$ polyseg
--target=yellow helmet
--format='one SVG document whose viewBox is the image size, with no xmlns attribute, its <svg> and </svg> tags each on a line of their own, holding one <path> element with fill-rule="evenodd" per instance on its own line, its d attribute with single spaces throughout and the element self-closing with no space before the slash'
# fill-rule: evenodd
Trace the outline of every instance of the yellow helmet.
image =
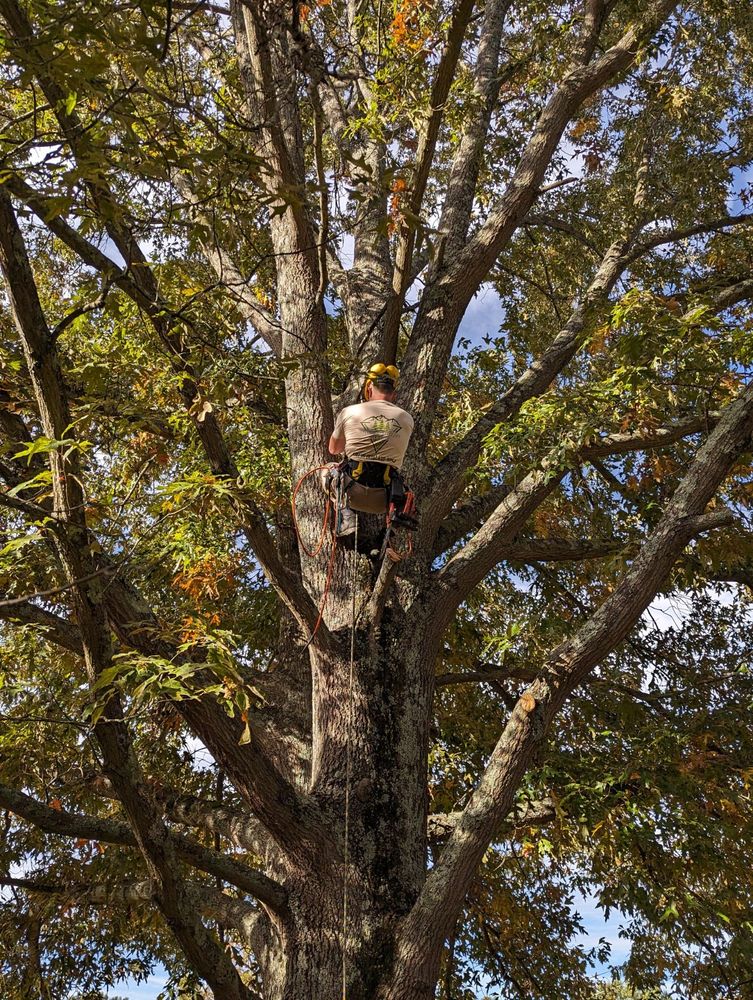
<svg viewBox="0 0 753 1000">
<path fill-rule="evenodd" d="M 366 398 L 366 391 L 369 385 L 376 383 L 387 384 L 391 383 L 393 390 L 396 386 L 399 378 L 399 372 L 396 366 L 378 363 L 371 366 L 362 387 L 361 394 L 364 399 Z"/>
</svg>

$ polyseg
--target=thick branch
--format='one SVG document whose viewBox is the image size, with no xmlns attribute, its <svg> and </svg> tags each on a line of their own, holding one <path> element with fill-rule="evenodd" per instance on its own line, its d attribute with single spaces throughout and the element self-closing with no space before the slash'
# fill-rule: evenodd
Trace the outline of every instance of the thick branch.
<svg viewBox="0 0 753 1000">
<path fill-rule="evenodd" d="M 217 947 L 188 902 L 179 876 L 175 850 L 157 813 L 139 789 L 139 770 L 118 698 L 113 695 L 107 703 L 103 717 L 93 728 L 106 768 L 126 812 L 150 873 L 160 882 L 157 902 L 190 963 L 218 996 L 241 1000 L 249 995 L 231 961 Z M 54 514 L 58 525 L 53 539 L 71 589 L 89 683 L 93 686 L 112 661 L 111 637 L 105 613 L 101 575 L 93 561 L 85 511 L 85 497 L 78 449 L 53 449 L 50 454 L 54 499 Z M 70 408 L 56 346 L 42 310 L 24 242 L 6 190 L 0 188 L 0 266 L 7 282 L 13 318 L 25 354 L 29 375 L 45 435 L 56 441 L 70 440 L 72 424 Z M 0 8 L 4 13 L 13 0 L 0 0 Z"/>
<path fill-rule="evenodd" d="M 239 746 L 240 729 L 212 701 L 187 699 L 178 705 L 189 724 L 230 773 L 240 791 L 278 841 L 289 850 L 300 849 L 310 835 L 320 844 L 323 834 L 305 801 L 272 764 L 255 734 L 247 746 Z M 7 195 L 0 191 L 2 259 L 20 331 L 29 351 L 28 366 L 37 382 L 36 391 L 46 433 L 50 438 L 64 439 L 71 422 L 55 348 L 40 306 L 24 245 Z M 160 638 L 162 632 L 159 621 L 122 579 L 114 575 L 96 598 L 96 617 L 106 605 L 109 622 L 130 645 L 147 655 L 174 657 L 177 652 Z M 80 521 L 84 507 L 80 470 L 63 466 L 53 478 L 57 495 L 56 504 L 61 513 L 71 509 Z M 66 557 L 70 581 L 100 586 L 100 568 L 82 565 L 90 546 L 84 522 L 77 523 L 76 530 L 85 534 Z M 283 571 L 272 540 L 259 514 L 259 537 L 262 549 L 303 594 L 311 612 L 311 629 L 318 611 L 298 580 L 287 569 Z M 64 461 L 58 452 L 52 453 L 53 461 Z M 83 634 L 83 618 L 78 622 Z"/>
<path fill-rule="evenodd" d="M 582 299 L 549 346 L 495 403 L 486 410 L 476 423 L 439 463 L 435 469 L 437 487 L 433 490 L 430 502 L 440 517 L 461 489 L 467 467 L 474 462 L 480 452 L 483 440 L 496 425 L 514 416 L 526 401 L 543 393 L 556 377 L 574 357 L 580 345 L 582 336 L 590 319 L 598 307 L 605 302 L 626 266 L 626 253 L 631 240 L 622 238 L 610 245 Z"/>
<path fill-rule="evenodd" d="M 282 332 L 275 316 L 259 302 L 257 298 L 249 292 L 249 279 L 244 277 L 225 247 L 220 244 L 212 218 L 204 211 L 200 210 L 201 201 L 193 190 L 188 179 L 183 174 L 175 174 L 173 178 L 176 187 L 181 193 L 205 227 L 213 235 L 202 242 L 203 251 L 208 262 L 244 317 L 271 348 L 275 356 L 280 357 L 282 353 Z"/>
<path fill-rule="evenodd" d="M 16 789 L 0 784 L 0 805 L 46 833 L 136 848 L 138 844 L 131 827 L 127 823 L 51 808 Z M 287 904 L 287 896 L 282 887 L 266 876 L 231 858 L 212 850 L 185 836 L 170 834 L 178 857 L 193 868 L 215 876 L 249 893 L 276 913 L 283 913 Z"/>
<path fill-rule="evenodd" d="M 465 546 L 449 560 L 436 575 L 436 592 L 434 598 L 438 621 L 436 627 L 441 628 L 468 594 L 501 559 L 506 548 L 532 514 L 560 483 L 566 471 L 544 467 L 529 474 L 507 494 L 484 524 Z"/>
<path fill-rule="evenodd" d="M 578 460 L 587 461 L 642 450 L 651 450 L 667 446 L 694 434 L 710 431 L 716 424 L 719 418 L 719 411 L 714 411 L 702 416 L 692 417 L 672 425 L 647 429 L 641 432 L 617 433 L 606 435 L 578 450 Z"/>
<path fill-rule="evenodd" d="M 546 460 L 539 469 L 529 473 L 515 489 L 496 487 L 503 498 L 493 512 L 463 548 L 452 557 L 437 575 L 438 586 L 437 603 L 446 607 L 446 613 L 455 608 L 499 561 L 516 559 L 513 540 L 531 514 L 558 484 L 566 473 L 566 467 L 548 467 Z M 586 461 L 610 455 L 664 447 L 694 434 L 709 430 L 717 424 L 719 414 L 715 412 L 701 417 L 692 417 L 673 426 L 655 428 L 642 432 L 609 435 L 580 449 L 577 454 L 578 461 Z M 529 549 L 526 556 L 526 541 L 520 540 L 524 562 L 546 558 L 545 548 Z M 576 558 L 591 558 L 617 551 L 624 543 L 615 543 L 615 547 L 588 555 L 584 553 Z M 564 549 L 553 547 L 551 551 L 559 558 L 571 558 Z"/>
<path fill-rule="evenodd" d="M 49 896 L 58 896 L 77 905 L 113 906 L 154 904 L 159 890 L 158 883 L 151 879 L 114 885 L 93 885 L 87 882 L 75 882 L 59 883 L 50 878 L 17 878 L 6 876 L 0 878 L 0 885 L 18 888 L 27 892 Z M 249 940 L 259 912 L 253 906 L 228 896 L 208 885 L 186 883 L 186 892 L 194 907 L 207 919 L 215 920 L 224 926 L 239 929 L 245 940 Z M 248 1000 L 258 1000 L 256 993 L 247 990 Z"/>
<path fill-rule="evenodd" d="M 0 618 L 12 623 L 41 626 L 42 633 L 46 639 L 80 656 L 83 652 L 80 633 L 76 625 L 64 618 L 30 603 L 25 603 L 20 605 L 4 608 L 0 605 Z"/>
<path fill-rule="evenodd" d="M 732 403 L 727 406 L 707 441 L 702 445 L 657 525 L 617 588 L 577 632 L 551 652 L 539 676 L 521 696 L 493 752 L 485 772 L 434 869 L 430 873 L 419 898 L 402 931 L 396 972 L 389 997 L 404 997 L 410 982 L 420 982 L 425 970 L 431 967 L 433 941 L 442 940 L 449 932 L 481 858 L 513 803 L 515 792 L 556 715 L 572 691 L 587 678 L 591 670 L 626 637 L 657 592 L 681 552 L 695 534 L 731 519 L 728 511 L 705 513 L 706 507 L 741 455 L 750 447 L 753 430 L 753 383 Z"/>
<path fill-rule="evenodd" d="M 182 338 L 176 331 L 172 313 L 160 299 L 157 280 L 135 238 L 128 228 L 106 181 L 101 178 L 88 184 L 94 204 L 107 231 L 123 257 L 138 289 L 139 303 L 147 312 L 158 334 L 168 347 L 172 364 L 183 375 L 180 391 L 187 409 L 192 412 L 200 393 Z M 0 0 L 0 10 L 24 59 L 33 70 L 55 113 L 65 138 L 77 160 L 97 155 L 76 114 L 66 111 L 66 95 L 53 77 L 52 62 L 43 60 L 38 45 L 34 45 L 33 28 L 27 16 L 14 0 Z M 308 634 L 312 631 L 318 616 L 317 608 L 296 576 L 281 565 L 264 520 L 250 497 L 240 489 L 236 495 L 243 518 L 243 528 L 268 577 L 290 612 Z M 215 474 L 238 481 L 238 473 L 214 414 L 210 412 L 194 418 L 194 427 Z M 293 205 L 291 209 L 297 226 L 304 231 L 299 246 L 313 246 L 312 233 L 304 215 Z M 291 162 L 284 152 L 282 139 L 280 169 L 283 182 L 292 185 L 294 179 Z M 249 30 L 264 30 L 260 19 L 246 10 L 246 24 Z M 250 53 L 252 59 L 258 59 L 266 67 L 267 56 L 263 50 Z M 316 641 L 327 645 L 328 631 L 320 626 Z M 280 123 L 272 121 L 270 128 L 275 137 L 281 138 Z M 269 92 L 272 76 L 266 75 L 266 99 L 273 99 Z M 109 271 L 110 262 L 105 258 L 105 269 Z M 114 284 L 124 287 L 116 277 Z"/>
<path fill-rule="evenodd" d="M 264 518 L 250 495 L 238 484 L 239 472 L 230 454 L 214 413 L 209 412 L 200 420 L 194 418 L 193 424 L 213 472 L 220 477 L 233 483 L 232 500 L 238 512 L 244 532 L 270 582 L 306 635 L 312 632 L 318 617 L 318 609 L 296 575 L 282 565 Z M 34 211 L 43 223 L 90 266 L 109 276 L 116 272 L 112 282 L 129 296 L 151 319 L 159 336 L 168 342 L 172 361 L 186 376 L 180 384 L 186 406 L 191 409 L 199 393 L 191 368 L 182 358 L 184 352 L 182 344 L 171 331 L 171 316 L 174 311 L 158 294 L 155 287 L 153 296 L 91 243 L 84 238 L 60 216 L 50 218 L 51 204 L 17 177 L 10 177 L 6 186 Z M 323 648 L 331 646 L 332 640 L 325 625 L 320 625 L 314 641 Z"/>
<path fill-rule="evenodd" d="M 629 241 L 620 241 L 611 246 L 584 297 L 583 303 L 574 310 L 564 328 L 559 332 L 543 355 L 522 374 L 513 385 L 478 421 L 436 467 L 435 482 L 442 485 L 434 488 L 426 502 L 435 517 L 442 516 L 462 486 L 465 471 L 478 455 L 484 438 L 497 424 L 514 416 L 526 400 L 541 394 L 574 356 L 579 347 L 587 317 L 599 301 L 603 303 L 629 261 L 640 255 L 629 247 Z M 642 446 L 653 448 L 672 443 L 692 433 L 709 429 L 714 423 L 714 413 L 669 427 L 648 431 L 641 437 L 633 434 L 611 435 L 582 449 L 578 456 L 583 460 L 596 459 L 624 451 L 639 450 Z M 715 314 L 753 296 L 753 281 L 747 280 L 719 291 L 709 305 L 709 314 Z M 443 524 L 435 548 L 447 538 L 457 541 L 459 536 Z M 679 230 L 661 236 L 661 242 L 677 239 Z M 715 225 L 731 224 L 730 219 L 704 224 L 704 231 Z M 461 528 L 464 522 L 453 514 L 450 520 Z M 648 243 L 641 243 L 641 253 L 645 252 Z"/>
<path fill-rule="evenodd" d="M 297 789 L 271 760 L 266 746 L 263 716 L 252 725 L 250 741 L 246 744 L 239 743 L 243 727 L 238 720 L 231 720 L 212 699 L 183 699 L 176 703 L 176 708 L 231 778 L 236 788 L 283 851 L 293 855 L 315 853 L 328 839 L 319 815 L 310 800 Z M 160 622 L 149 608 L 125 581 L 116 579 L 108 588 L 107 614 L 121 640 L 145 655 L 181 661 L 181 654 L 164 637 Z M 201 653 L 188 650 L 184 655 L 188 661 Z M 195 679 L 201 684 L 200 675 Z"/>
<path fill-rule="evenodd" d="M 676 5 L 676 0 L 661 0 L 651 6 L 644 20 L 631 27 L 615 45 L 593 63 L 577 66 L 567 74 L 547 104 L 529 141 L 500 203 L 476 236 L 445 270 L 439 270 L 436 278 L 425 292 L 403 366 L 404 379 L 400 399 L 415 417 L 413 447 L 422 453 L 427 445 L 449 356 L 458 326 L 470 301 L 488 274 L 495 261 L 533 204 L 552 157 L 569 121 L 587 99 L 631 64 L 643 42 L 655 31 Z"/>
<path fill-rule="evenodd" d="M 411 278 L 413 253 L 416 241 L 420 212 L 435 153 L 436 145 L 447 99 L 454 79 L 463 41 L 476 0 L 461 0 L 453 12 L 446 44 L 435 75 L 429 105 L 429 116 L 419 140 L 408 205 L 409 217 L 403 226 L 397 246 L 391 292 L 384 317 L 383 350 L 381 356 L 387 364 L 394 364 L 397 358 L 398 337 L 405 295 Z"/>
<path fill-rule="evenodd" d="M 555 820 L 557 815 L 555 804 L 551 798 L 546 798 L 541 800 L 520 802 L 514 807 L 497 836 L 500 839 L 510 835 L 517 829 L 545 825 Z M 431 841 L 440 842 L 447 839 L 454 831 L 462 819 L 462 810 L 450 813 L 438 814 L 432 814 L 427 817 L 427 836 Z"/>
<path fill-rule="evenodd" d="M 257 819 L 238 809 L 220 802 L 182 794 L 174 789 L 165 788 L 160 784 L 154 784 L 151 793 L 170 822 L 196 829 L 208 834 L 225 838 L 236 847 L 260 857 L 268 852 L 270 841 L 269 835 Z M 111 783 L 105 778 L 97 775 L 90 784 L 94 792 L 112 800 L 117 798 Z"/>
<path fill-rule="evenodd" d="M 481 284 L 505 244 L 534 201 L 550 160 L 569 121 L 583 102 L 632 64 L 642 44 L 651 37 L 677 5 L 677 0 L 660 0 L 650 6 L 643 20 L 631 26 L 619 40 L 598 59 L 586 65 L 578 65 L 567 74 L 547 104 L 528 143 L 506 192 L 500 203 L 452 266 L 450 281 L 473 294 Z"/>
<path fill-rule="evenodd" d="M 474 98 L 478 106 L 476 112 L 471 114 L 453 161 L 441 215 L 439 229 L 444 238 L 444 253 L 449 261 L 460 251 L 468 230 L 487 135 L 503 78 L 499 71 L 501 45 L 504 23 L 512 0 L 488 0 L 485 7 L 474 74 Z"/>
</svg>

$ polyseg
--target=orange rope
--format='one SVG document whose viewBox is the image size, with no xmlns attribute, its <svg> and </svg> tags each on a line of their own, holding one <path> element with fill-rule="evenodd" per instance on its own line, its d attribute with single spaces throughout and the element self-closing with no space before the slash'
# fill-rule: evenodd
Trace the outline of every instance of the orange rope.
<svg viewBox="0 0 753 1000">
<path fill-rule="evenodd" d="M 297 504 L 296 506 L 297 495 L 304 481 L 310 476 L 329 467 L 327 464 L 310 470 L 300 477 L 293 491 L 291 504 L 294 526 L 302 549 L 309 557 L 314 558 L 319 555 L 323 547 L 327 532 L 328 521 L 331 508 L 331 498 L 328 493 L 324 515 L 321 534 L 316 546 L 313 551 L 307 547 L 302 537 L 299 527 L 297 516 Z"/>
</svg>

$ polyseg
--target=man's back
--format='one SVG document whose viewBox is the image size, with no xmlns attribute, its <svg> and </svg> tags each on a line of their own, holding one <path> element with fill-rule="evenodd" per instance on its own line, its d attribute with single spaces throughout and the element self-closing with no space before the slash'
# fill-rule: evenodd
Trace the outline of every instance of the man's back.
<svg viewBox="0 0 753 1000">
<path fill-rule="evenodd" d="M 388 400 L 371 400 L 343 408 L 335 424 L 335 435 L 345 437 L 345 452 L 348 458 L 358 461 L 383 463 L 399 469 L 402 465 L 414 424 L 413 419 L 409 413 Z"/>
</svg>

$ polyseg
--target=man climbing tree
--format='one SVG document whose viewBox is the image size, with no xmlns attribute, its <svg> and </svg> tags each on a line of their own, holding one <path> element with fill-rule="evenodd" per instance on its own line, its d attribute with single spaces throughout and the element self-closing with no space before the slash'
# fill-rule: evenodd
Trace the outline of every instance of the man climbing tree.
<svg viewBox="0 0 753 1000">
<path fill-rule="evenodd" d="M 391 526 L 413 529 L 417 526 L 412 495 L 406 488 L 400 472 L 414 424 L 412 417 L 394 403 L 399 375 L 397 368 L 379 363 L 370 368 L 362 389 L 362 401 L 344 409 L 338 414 L 329 444 L 330 455 L 345 455 L 340 471 L 337 488 L 341 524 L 338 534 L 343 535 L 353 532 L 359 503 L 353 496 L 355 486 L 361 486 L 378 494 Z"/>
<path fill-rule="evenodd" d="M 576 0 L 554 6 L 526 0 L 353 0 L 55 4 L 47 0 L 1 0 L 0 389 L 0 618 L 1 994 L 7 998 L 93 996 L 163 963 L 170 996 L 237 1000 L 575 998 L 605 995 L 590 977 L 609 958 L 607 944 L 590 945 L 579 915 L 588 904 L 611 914 L 632 948 L 622 971 L 629 986 L 698 999 L 745 996 L 753 977 L 750 665 L 752 357 L 750 348 L 753 30 L 747 7 L 713 0 Z M 313 474 L 348 437 L 348 423 L 334 424 L 374 361 L 401 369 L 395 403 L 414 423 L 403 471 L 421 503 L 411 558 L 380 564 L 320 534 L 325 499 Z M 289 501 L 301 480 L 296 534 Z"/>
</svg>

